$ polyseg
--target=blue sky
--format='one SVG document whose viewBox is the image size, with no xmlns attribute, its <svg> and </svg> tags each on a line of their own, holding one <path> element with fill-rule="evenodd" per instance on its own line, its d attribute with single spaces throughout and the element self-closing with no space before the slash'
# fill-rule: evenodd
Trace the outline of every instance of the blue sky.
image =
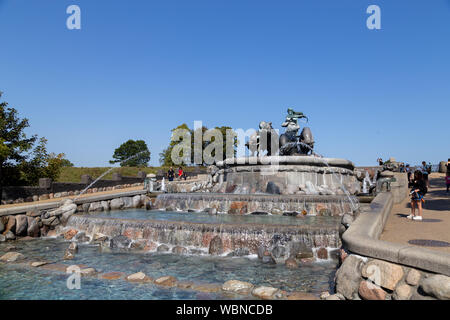
<svg viewBox="0 0 450 320">
<path fill-rule="evenodd" d="M 3 99 L 19 110 L 21 116 L 29 118 L 31 126 L 27 132 L 47 137 L 49 151 L 64 152 L 76 166 L 106 166 L 117 146 L 129 139 L 144 139 L 150 147 L 153 165 L 158 165 L 159 153 L 169 142 L 171 129 L 184 122 L 192 127 L 194 120 L 200 120 L 208 127 L 226 125 L 236 128 L 256 128 L 260 120 L 272 121 L 275 128 L 280 128 L 288 106 L 309 115 L 309 123 L 316 141 L 316 151 L 326 156 L 347 158 L 358 165 L 372 165 L 379 156 L 414 163 L 424 159 L 435 163 L 450 157 L 450 0 L 420 1 L 357 1 L 353 0 L 293 1 L 238 0 L 152 1 L 0 0 L 0 90 L 4 92 Z M 81 30 L 68 30 L 66 9 L 71 3 L 81 7 Z M 371 3 L 381 7 L 381 30 L 368 30 L 366 9 Z"/>
</svg>

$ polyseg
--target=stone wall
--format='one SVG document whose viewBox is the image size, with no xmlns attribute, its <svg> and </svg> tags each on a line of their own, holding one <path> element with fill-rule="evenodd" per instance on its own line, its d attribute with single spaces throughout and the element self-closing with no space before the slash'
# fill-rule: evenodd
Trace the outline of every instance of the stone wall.
<svg viewBox="0 0 450 320">
<path fill-rule="evenodd" d="M 96 201 L 100 197 L 94 197 L 91 201 L 84 199 L 78 205 L 71 200 L 67 199 L 63 201 L 62 206 L 55 205 L 52 209 L 39 210 L 41 209 L 30 209 L 20 214 L 0 215 L 0 242 L 14 240 L 18 237 L 36 237 L 45 236 L 57 227 L 65 224 L 72 214 L 76 212 L 95 212 L 113 210 L 136 208 L 147 207 L 151 199 L 144 194 L 140 194 L 132 196 L 122 196 L 119 194 L 111 199 L 107 199 L 100 201 Z"/>
<path fill-rule="evenodd" d="M 434 299 L 446 300 L 450 300 L 450 277 L 443 275 L 429 272 L 414 268 L 377 259 L 370 258 L 353 254 L 347 255 L 345 252 L 342 256 L 343 260 L 342 264 L 336 274 L 336 290 L 337 294 L 349 300 L 417 300 L 436 300 Z"/>
<path fill-rule="evenodd" d="M 37 186 L 11 186 L 3 187 L 3 191 L 1 204 L 5 204 L 20 203 L 44 200 L 63 197 L 77 195 L 88 186 L 88 184 L 80 183 L 73 183 L 51 182 L 49 188 L 44 188 Z M 144 179 L 136 177 L 121 177 L 120 180 L 98 180 L 93 187 L 87 190 L 87 193 L 91 193 L 114 190 L 134 186 L 143 185 Z"/>
<path fill-rule="evenodd" d="M 332 298 L 339 299 L 358 300 L 362 299 L 371 300 L 409 300 L 450 299 L 450 254 L 443 252 L 407 245 L 378 240 L 394 203 L 394 192 L 381 192 L 372 202 L 366 210 L 361 212 L 356 220 L 351 223 L 342 235 L 343 248 L 340 255 L 341 265 L 336 274 L 335 280 L 336 286 L 336 293 Z"/>
</svg>

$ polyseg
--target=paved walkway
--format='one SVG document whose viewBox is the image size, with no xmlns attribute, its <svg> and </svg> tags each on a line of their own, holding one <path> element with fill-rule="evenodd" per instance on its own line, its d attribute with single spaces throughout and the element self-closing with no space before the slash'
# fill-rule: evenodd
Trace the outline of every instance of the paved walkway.
<svg viewBox="0 0 450 320">
<path fill-rule="evenodd" d="M 18 204 L 0 205 L 0 209 L 4 209 L 8 208 L 19 207 L 26 205 L 33 205 L 52 202 L 59 201 L 66 199 L 73 199 L 77 198 L 78 196 L 74 195 L 76 196 L 70 196 L 66 197 L 56 198 L 45 200 L 29 202 L 19 203 Z M 102 195 L 120 193 L 126 192 L 128 191 L 143 190 L 143 186 L 135 186 L 137 187 L 133 187 L 101 192 L 91 193 L 86 193 L 78 197 L 81 199 L 82 198 L 83 198 Z"/>
<path fill-rule="evenodd" d="M 401 203 L 394 206 L 383 230 L 380 239 L 391 242 L 415 245 L 415 244 L 407 241 L 420 239 L 443 241 L 449 243 L 449 246 L 444 247 L 424 246 L 419 246 L 430 249 L 444 251 L 450 253 L 450 193 L 446 193 L 445 180 L 445 174 L 439 173 L 432 173 L 430 176 L 430 187 L 425 197 L 425 203 L 423 206 L 423 221 L 413 221 L 406 218 L 410 211 L 409 197 Z"/>
</svg>

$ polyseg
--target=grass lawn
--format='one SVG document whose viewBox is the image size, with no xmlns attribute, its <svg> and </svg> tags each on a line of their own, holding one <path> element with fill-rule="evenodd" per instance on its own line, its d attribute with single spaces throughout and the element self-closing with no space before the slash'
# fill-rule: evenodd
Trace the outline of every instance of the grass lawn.
<svg viewBox="0 0 450 320">
<path fill-rule="evenodd" d="M 81 182 L 81 176 L 85 174 L 89 175 L 94 179 L 98 177 L 112 167 L 63 167 L 57 182 Z M 116 167 L 116 168 L 101 179 L 112 179 L 112 174 L 117 172 L 124 176 L 137 176 L 138 171 L 142 170 L 148 174 L 152 173 L 156 174 L 158 170 L 162 170 L 167 173 L 168 167 L 146 167 L 142 168 L 136 167 Z M 186 167 L 182 169 L 187 172 L 197 169 L 194 167 Z M 176 167 L 173 168 L 176 169 Z"/>
</svg>

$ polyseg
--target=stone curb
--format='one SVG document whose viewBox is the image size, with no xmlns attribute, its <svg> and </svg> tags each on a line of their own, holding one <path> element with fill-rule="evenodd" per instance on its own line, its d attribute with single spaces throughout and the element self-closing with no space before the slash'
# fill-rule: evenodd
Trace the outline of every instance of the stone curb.
<svg viewBox="0 0 450 320">
<path fill-rule="evenodd" d="M 70 198 L 63 198 L 56 201 L 43 203 L 39 204 L 32 204 L 10 208 L 0 209 L 0 216 L 20 214 L 25 213 L 29 211 L 36 210 L 46 210 L 50 209 L 57 208 L 61 203 Z M 121 197 L 128 197 L 138 195 L 147 194 L 146 190 L 134 190 L 131 191 L 115 193 L 99 195 L 95 195 L 88 197 L 81 198 L 75 201 L 77 205 L 85 203 L 103 201 Z M 76 196 L 72 196 L 71 198 L 76 198 Z"/>
<path fill-rule="evenodd" d="M 450 254 L 445 252 L 436 251 L 424 248 L 402 244 L 393 243 L 385 241 L 378 240 L 382 232 L 393 205 L 393 195 L 389 192 L 381 192 L 372 202 L 369 211 L 361 213 L 358 218 L 354 221 L 346 232 L 342 236 L 342 240 L 345 248 L 355 253 L 366 256 L 421 269 L 450 276 Z"/>
</svg>

